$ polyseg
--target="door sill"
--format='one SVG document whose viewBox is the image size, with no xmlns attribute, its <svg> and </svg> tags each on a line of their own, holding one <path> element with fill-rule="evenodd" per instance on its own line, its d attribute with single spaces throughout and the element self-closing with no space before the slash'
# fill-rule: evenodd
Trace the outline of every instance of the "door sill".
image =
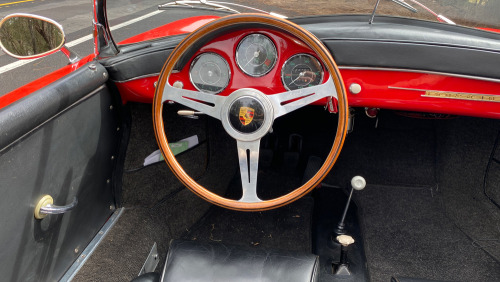
<svg viewBox="0 0 500 282">
<path fill-rule="evenodd" d="M 109 231 L 114 225 L 122 214 L 125 208 L 118 208 L 111 216 L 99 231 L 77 259 L 68 270 L 60 280 L 61 281 L 71 281 L 75 276 L 84 264 L 92 254 L 104 238 Z"/>
</svg>

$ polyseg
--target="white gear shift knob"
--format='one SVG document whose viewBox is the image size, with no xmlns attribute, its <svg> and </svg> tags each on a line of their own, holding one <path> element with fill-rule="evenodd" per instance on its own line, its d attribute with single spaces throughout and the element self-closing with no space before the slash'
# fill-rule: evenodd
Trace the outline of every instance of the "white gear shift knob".
<svg viewBox="0 0 500 282">
<path fill-rule="evenodd" d="M 366 180 L 361 176 L 354 176 L 351 181 L 351 185 L 354 190 L 363 190 L 365 188 L 366 184 Z"/>
<path fill-rule="evenodd" d="M 340 235 L 336 237 L 337 240 L 342 246 L 347 247 L 355 242 L 355 241 L 352 236 L 346 235 Z"/>
</svg>

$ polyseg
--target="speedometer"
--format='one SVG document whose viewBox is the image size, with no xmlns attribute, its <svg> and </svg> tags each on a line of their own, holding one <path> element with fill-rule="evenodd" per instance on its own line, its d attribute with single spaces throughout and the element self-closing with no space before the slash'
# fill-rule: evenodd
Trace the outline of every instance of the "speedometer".
<svg viewBox="0 0 500 282">
<path fill-rule="evenodd" d="M 306 54 L 300 53 L 302 54 L 297 54 L 289 58 L 285 63 L 282 69 L 282 80 L 284 87 L 288 90 L 292 90 L 318 85 L 322 82 L 323 78 L 323 70 L 322 66 L 318 60 L 312 55 Z"/>
<path fill-rule="evenodd" d="M 239 68 L 245 73 L 251 76 L 258 77 L 267 74 L 274 66 L 277 60 L 277 51 L 274 44 L 270 38 L 262 34 L 255 33 L 246 36 L 241 40 L 236 49 L 236 61 Z"/>
<path fill-rule="evenodd" d="M 195 88 L 203 92 L 216 94 L 224 90 L 228 84 L 230 79 L 230 70 L 227 61 L 219 55 L 215 53 L 208 52 L 198 55 L 192 62 L 190 70 L 190 79 Z"/>
</svg>

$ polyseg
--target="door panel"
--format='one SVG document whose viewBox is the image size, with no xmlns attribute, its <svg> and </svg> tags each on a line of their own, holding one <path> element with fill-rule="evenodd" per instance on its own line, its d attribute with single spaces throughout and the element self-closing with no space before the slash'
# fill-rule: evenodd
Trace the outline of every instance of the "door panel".
<svg viewBox="0 0 500 282">
<path fill-rule="evenodd" d="M 49 86 L 5 108 L 0 111 L 0 145 L 0 187 L 2 194 L 0 201 L 0 262 L 0 276 L 7 281 L 57 281 L 71 265 L 110 216 L 114 208 L 114 199 L 112 191 L 112 174 L 120 138 L 119 123 L 111 94 L 104 84 L 107 74 L 104 68 L 95 62 L 91 68 L 85 67 Z M 55 205 L 67 205 L 77 196 L 78 204 L 74 210 L 60 215 L 50 215 L 40 220 L 33 218 L 34 207 L 41 196 L 47 194 L 52 195 Z"/>
</svg>

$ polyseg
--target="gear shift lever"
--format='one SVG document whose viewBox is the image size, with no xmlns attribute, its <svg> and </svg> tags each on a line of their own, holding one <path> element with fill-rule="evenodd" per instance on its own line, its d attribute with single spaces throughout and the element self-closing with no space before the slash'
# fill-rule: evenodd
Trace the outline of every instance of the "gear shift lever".
<svg viewBox="0 0 500 282">
<path fill-rule="evenodd" d="M 364 189 L 366 185 L 366 180 L 361 176 L 356 176 L 352 178 L 351 183 L 352 188 L 351 189 L 345 208 L 342 216 L 335 230 L 336 235 L 341 235 L 346 233 L 345 230 L 345 225 L 344 223 L 345 219 L 351 200 L 353 193 L 354 189 L 359 191 Z"/>
</svg>

